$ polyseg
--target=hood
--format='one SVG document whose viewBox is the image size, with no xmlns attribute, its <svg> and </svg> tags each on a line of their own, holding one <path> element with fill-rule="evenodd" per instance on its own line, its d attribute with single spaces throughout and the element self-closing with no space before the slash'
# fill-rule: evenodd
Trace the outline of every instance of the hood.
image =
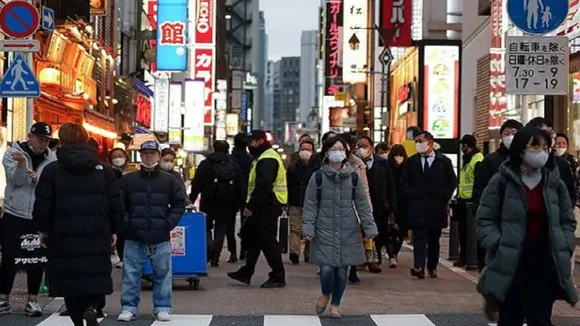
<svg viewBox="0 0 580 326">
<path fill-rule="evenodd" d="M 327 164 L 322 167 L 321 169 L 324 174 L 333 179 L 337 182 L 339 182 L 343 179 L 349 178 L 354 172 L 354 170 L 351 164 L 347 162 L 347 163 L 344 164 L 340 170 L 337 170 L 333 167 Z"/>
<path fill-rule="evenodd" d="M 350 154 L 347 160 L 347 161 L 350 165 L 352 169 L 355 169 L 363 167 L 365 169 L 366 169 L 366 165 L 362 159 L 357 156 L 353 154 Z"/>
<path fill-rule="evenodd" d="M 514 167 L 510 165 L 509 160 L 504 162 L 500 165 L 499 172 L 503 177 L 510 181 L 523 186 L 521 179 L 521 173 L 518 168 L 518 170 L 514 170 Z M 544 181 L 546 186 L 553 186 L 560 182 L 561 178 L 560 177 L 559 170 L 557 167 L 553 168 L 543 167 L 541 170 L 542 174 L 542 178 Z"/>
<path fill-rule="evenodd" d="M 221 162 L 226 162 L 230 160 L 230 156 L 228 154 L 217 152 L 215 152 L 208 155 L 207 158 L 211 161 L 220 163 Z"/>
<path fill-rule="evenodd" d="M 92 148 L 85 144 L 75 144 L 73 145 L 66 145 L 58 149 L 56 154 L 59 162 L 65 169 L 75 174 L 88 174 L 95 170 L 96 167 L 100 164 L 100 160 L 96 152 Z"/>
</svg>

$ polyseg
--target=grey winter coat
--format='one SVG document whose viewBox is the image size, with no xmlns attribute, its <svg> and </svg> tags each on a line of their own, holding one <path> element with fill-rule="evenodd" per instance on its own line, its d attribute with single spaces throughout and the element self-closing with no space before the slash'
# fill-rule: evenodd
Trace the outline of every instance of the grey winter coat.
<svg viewBox="0 0 580 326">
<path fill-rule="evenodd" d="M 500 302 L 504 302 L 519 264 L 527 231 L 527 204 L 520 173 L 504 163 L 490 181 L 483 193 L 477 213 L 477 236 L 483 248 L 487 251 L 486 264 L 477 286 L 478 291 L 486 298 L 492 298 Z M 549 170 L 544 168 L 542 172 L 543 188 L 543 194 L 548 214 L 549 234 L 552 257 L 556 268 L 560 289 L 560 298 L 574 305 L 579 299 L 571 278 L 571 256 L 575 248 L 575 235 L 576 223 L 567 189 L 560 177 L 557 169 Z"/>
<path fill-rule="evenodd" d="M 336 267 L 361 265 L 366 262 L 360 229 L 361 224 L 366 237 L 375 237 L 378 233 L 372 214 L 370 204 L 362 182 L 357 182 L 353 197 L 352 173 L 356 173 L 348 162 L 339 171 L 328 165 L 324 165 L 321 169 L 323 175 L 321 187 L 320 203 L 317 202 L 317 186 L 314 174 L 311 178 L 307 187 L 303 209 L 303 236 L 312 238 L 310 249 L 310 260 L 311 264 Z M 357 216 L 357 212 L 360 219 L 360 226 Z"/>
</svg>

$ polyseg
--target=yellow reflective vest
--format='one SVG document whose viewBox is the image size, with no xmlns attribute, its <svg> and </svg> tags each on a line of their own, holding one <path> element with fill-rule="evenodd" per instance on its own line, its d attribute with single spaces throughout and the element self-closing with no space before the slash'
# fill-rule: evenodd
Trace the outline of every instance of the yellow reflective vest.
<svg viewBox="0 0 580 326">
<path fill-rule="evenodd" d="M 258 162 L 263 159 L 275 159 L 279 165 L 276 179 L 273 185 L 273 191 L 276 197 L 280 204 L 286 205 L 288 201 L 287 185 L 286 180 L 286 171 L 282 160 L 279 154 L 274 150 L 270 148 L 262 153 L 257 159 L 253 161 L 249 175 L 248 184 L 248 191 L 247 202 L 249 202 L 251 198 L 256 182 L 256 167 Z"/>
<path fill-rule="evenodd" d="M 457 198 L 462 199 L 468 200 L 472 198 L 472 194 L 475 177 L 475 167 L 477 163 L 483 161 L 484 157 L 482 153 L 478 152 L 479 153 L 474 154 L 468 164 L 464 165 L 460 171 L 459 180 L 458 193 Z"/>
</svg>

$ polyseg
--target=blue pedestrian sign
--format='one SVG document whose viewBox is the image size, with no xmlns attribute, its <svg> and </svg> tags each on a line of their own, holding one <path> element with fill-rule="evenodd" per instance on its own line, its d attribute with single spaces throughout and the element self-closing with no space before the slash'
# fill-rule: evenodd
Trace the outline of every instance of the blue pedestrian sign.
<svg viewBox="0 0 580 326">
<path fill-rule="evenodd" d="M 569 0 L 507 0 L 507 14 L 514 25 L 525 33 L 536 35 L 543 35 L 548 34 L 557 29 L 565 20 L 568 14 L 569 8 Z"/>
<path fill-rule="evenodd" d="M 42 9 L 42 18 L 41 16 L 42 22 L 42 28 L 49 31 L 54 31 L 54 26 L 55 14 L 53 9 L 43 6 Z"/>
<path fill-rule="evenodd" d="M 0 97 L 40 97 L 40 85 L 30 67 L 21 55 L 17 55 L 13 60 L 5 75 L 2 79 L 0 87 Z"/>
</svg>

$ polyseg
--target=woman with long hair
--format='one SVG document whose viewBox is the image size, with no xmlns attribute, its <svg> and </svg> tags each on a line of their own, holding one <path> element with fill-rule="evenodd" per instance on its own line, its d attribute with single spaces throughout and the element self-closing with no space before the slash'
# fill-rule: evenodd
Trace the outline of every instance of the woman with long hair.
<svg viewBox="0 0 580 326">
<path fill-rule="evenodd" d="M 525 319 L 529 325 L 550 325 L 553 303 L 558 299 L 563 299 L 573 306 L 579 299 L 572 280 L 571 269 L 571 256 L 575 249 L 575 236 L 576 222 L 567 189 L 560 177 L 558 168 L 551 150 L 552 142 L 550 135 L 545 131 L 529 126 L 519 130 L 515 135 L 510 148 L 509 160 L 501 165 L 499 172 L 494 175 L 483 193 L 477 213 L 477 235 L 482 247 L 487 251 L 486 266 L 481 275 L 477 288 L 486 300 L 486 313 L 489 319 L 493 319 L 497 308 L 499 312 L 499 326 L 523 325 Z"/>
<path fill-rule="evenodd" d="M 397 242 L 391 246 L 387 246 L 387 253 L 389 257 L 389 267 L 394 268 L 398 267 L 398 253 L 400 252 L 404 240 L 407 236 L 409 229 L 407 221 L 407 207 L 408 203 L 407 200 L 401 179 L 403 171 L 403 167 L 407 159 L 407 154 L 404 146 L 400 144 L 396 144 L 391 147 L 389 152 L 388 161 L 395 180 L 397 199 L 397 211 L 395 214 L 395 220 L 398 227 L 399 234 L 396 236 Z"/>
<path fill-rule="evenodd" d="M 58 161 L 48 164 L 39 179 L 35 194 L 36 200 L 34 205 L 33 216 L 41 234 L 41 244 L 47 247 L 47 273 L 50 284 L 50 297 L 63 297 L 74 326 L 82 326 L 86 320 L 86 326 L 98 326 L 97 316 L 106 295 L 113 293 L 113 284 L 111 274 L 110 247 L 116 240 L 116 234 L 125 213 L 121 192 L 115 174 L 108 165 L 101 163 L 95 150 L 87 144 L 88 134 L 81 125 L 66 122 L 59 130 L 60 147 L 57 151 Z"/>
<path fill-rule="evenodd" d="M 340 318 L 339 306 L 346 287 L 348 267 L 363 264 L 366 260 L 362 243 L 363 239 L 360 231 L 361 225 L 366 237 L 371 239 L 378 235 L 377 228 L 372 215 L 370 203 L 357 173 L 348 162 L 349 150 L 345 141 L 338 137 L 328 139 L 324 144 L 322 150 L 325 156 L 322 168 L 312 176 L 307 187 L 303 209 L 303 237 L 310 242 L 310 263 L 320 266 L 320 278 L 322 294 L 316 305 L 317 314 L 322 314 L 330 302 L 330 316 L 334 318 Z"/>
</svg>

